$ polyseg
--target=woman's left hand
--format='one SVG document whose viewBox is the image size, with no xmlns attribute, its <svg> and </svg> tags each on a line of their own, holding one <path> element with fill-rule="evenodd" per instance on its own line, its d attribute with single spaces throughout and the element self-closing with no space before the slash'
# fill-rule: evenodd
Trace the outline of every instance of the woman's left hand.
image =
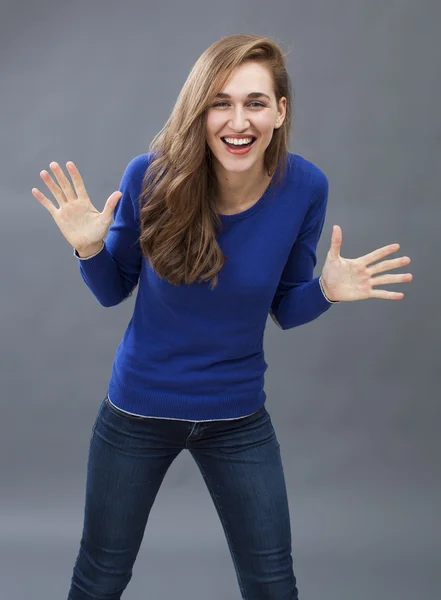
<svg viewBox="0 0 441 600">
<path fill-rule="evenodd" d="M 370 266 L 374 262 L 398 250 L 401 246 L 396 243 L 377 249 L 370 253 L 355 259 L 343 258 L 340 254 L 342 242 L 342 229 L 336 224 L 333 228 L 330 248 L 322 271 L 321 280 L 324 291 L 329 300 L 336 301 L 352 301 L 370 298 L 380 298 L 394 300 L 399 300 L 405 297 L 403 293 L 378 289 L 374 289 L 374 286 L 393 283 L 410 282 L 413 278 L 412 273 L 400 274 L 386 274 L 374 277 L 373 275 L 404 266 L 411 262 L 410 257 L 401 257 L 390 260 L 383 261 L 374 265 Z"/>
</svg>

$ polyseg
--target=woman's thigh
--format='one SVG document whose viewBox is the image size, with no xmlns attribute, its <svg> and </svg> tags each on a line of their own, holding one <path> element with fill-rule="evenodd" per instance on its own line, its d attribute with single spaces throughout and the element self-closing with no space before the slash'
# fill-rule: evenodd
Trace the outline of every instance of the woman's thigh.
<svg viewBox="0 0 441 600">
<path fill-rule="evenodd" d="M 102 597 L 118 600 L 132 577 L 132 568 L 140 547 L 149 514 L 164 477 L 170 465 L 183 448 L 175 429 L 167 430 L 169 422 L 152 419 L 141 419 L 125 415 L 109 404 L 106 398 L 101 405 L 92 431 L 87 468 L 84 522 L 80 549 L 74 569 L 69 600 L 79 600 Z"/>
<path fill-rule="evenodd" d="M 297 600 L 298 596 L 291 554 L 291 528 L 286 486 L 279 445 L 269 414 L 264 406 L 254 414 L 243 419 L 213 424 L 207 427 L 202 435 L 188 446 L 202 474 L 220 517 L 227 539 L 243 598 L 250 600 Z"/>
</svg>

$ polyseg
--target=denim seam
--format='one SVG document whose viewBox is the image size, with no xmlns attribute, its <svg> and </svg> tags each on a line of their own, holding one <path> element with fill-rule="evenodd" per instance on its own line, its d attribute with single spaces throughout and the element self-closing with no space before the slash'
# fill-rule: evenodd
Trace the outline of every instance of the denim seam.
<svg viewBox="0 0 441 600">
<path fill-rule="evenodd" d="M 224 519 L 223 512 L 214 491 L 210 489 L 210 485 L 204 468 L 201 463 L 193 453 L 194 459 L 198 465 L 202 473 L 204 479 L 214 503 L 218 511 L 220 518 L 225 530 L 227 543 L 229 547 L 231 555 L 235 568 L 241 592 L 243 598 L 245 598 L 245 591 L 242 579 L 240 574 L 240 570 L 236 561 L 235 552 L 232 545 L 230 541 L 230 532 Z"/>
</svg>

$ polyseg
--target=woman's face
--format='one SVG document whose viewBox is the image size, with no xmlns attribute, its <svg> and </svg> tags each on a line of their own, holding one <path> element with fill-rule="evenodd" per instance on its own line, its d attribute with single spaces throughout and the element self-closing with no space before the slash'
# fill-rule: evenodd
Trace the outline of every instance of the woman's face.
<svg viewBox="0 0 441 600">
<path fill-rule="evenodd" d="M 256 62 L 246 62 L 235 69 L 219 94 L 208 109 L 206 116 L 206 141 L 214 156 L 215 166 L 230 172 L 240 173 L 253 169 L 259 169 L 263 164 L 264 153 L 271 141 L 274 129 L 280 127 L 286 114 L 286 98 L 281 98 L 278 105 L 274 94 L 272 77 L 268 68 Z M 231 152 L 224 140 L 234 138 L 252 138 L 253 141 L 249 149 L 245 150 L 246 146 L 234 146 Z"/>
</svg>

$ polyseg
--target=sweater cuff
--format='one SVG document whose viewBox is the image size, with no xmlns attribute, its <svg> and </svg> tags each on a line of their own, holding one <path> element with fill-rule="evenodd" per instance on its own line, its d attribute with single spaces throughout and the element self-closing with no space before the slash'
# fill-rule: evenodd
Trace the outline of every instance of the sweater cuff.
<svg viewBox="0 0 441 600">
<path fill-rule="evenodd" d="M 105 245 L 104 241 L 102 246 L 99 251 L 94 254 L 87 257 L 80 257 L 77 251 L 78 250 L 74 248 L 73 252 L 74 256 L 80 260 L 87 260 L 92 258 L 98 255 L 103 249 Z"/>
<path fill-rule="evenodd" d="M 340 301 L 331 301 L 326 295 L 323 288 L 321 280 L 321 275 L 319 278 L 319 282 L 321 290 L 323 294 L 323 295 L 329 303 L 340 303 Z"/>
</svg>

